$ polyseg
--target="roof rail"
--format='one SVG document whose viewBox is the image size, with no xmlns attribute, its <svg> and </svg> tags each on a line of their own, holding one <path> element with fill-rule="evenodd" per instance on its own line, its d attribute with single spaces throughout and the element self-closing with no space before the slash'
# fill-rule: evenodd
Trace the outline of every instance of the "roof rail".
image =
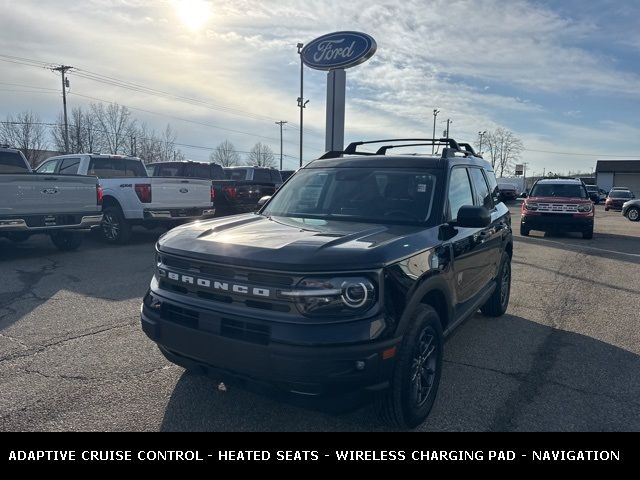
<svg viewBox="0 0 640 480">
<path fill-rule="evenodd" d="M 465 143 L 459 144 L 452 138 L 405 138 L 401 139 L 390 139 L 352 142 L 342 151 L 329 151 L 322 155 L 320 159 L 338 158 L 344 155 L 385 155 L 388 150 L 401 147 L 420 146 L 446 146 L 449 148 L 444 148 L 441 156 L 444 158 L 455 155 L 455 153 L 461 153 L 467 156 L 471 155 L 480 157 L 469 144 Z M 357 150 L 357 146 L 379 143 L 388 143 L 393 142 L 388 145 L 381 146 L 375 153 Z M 418 143 L 410 143 L 394 144 L 397 142 L 420 142 Z"/>
</svg>

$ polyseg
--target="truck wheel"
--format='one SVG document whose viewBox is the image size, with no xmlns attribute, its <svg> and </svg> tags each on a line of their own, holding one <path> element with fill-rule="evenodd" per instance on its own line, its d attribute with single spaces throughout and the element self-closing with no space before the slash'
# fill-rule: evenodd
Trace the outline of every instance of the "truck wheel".
<svg viewBox="0 0 640 480">
<path fill-rule="evenodd" d="M 520 235 L 523 236 L 529 236 L 530 232 L 530 229 L 521 224 L 520 227 Z"/>
<path fill-rule="evenodd" d="M 496 279 L 496 288 L 485 304 L 481 308 L 482 313 L 487 316 L 494 317 L 502 316 L 506 311 L 508 306 L 510 295 L 511 273 L 511 259 L 505 251 L 502 255 L 501 264 L 498 277 Z"/>
<path fill-rule="evenodd" d="M 592 239 L 593 237 L 593 228 L 590 228 L 592 229 L 582 232 L 582 235 L 583 239 Z"/>
<path fill-rule="evenodd" d="M 632 207 L 628 209 L 627 213 L 627 217 L 630 221 L 634 221 L 635 222 L 640 220 L 640 209 L 639 209 L 635 207 Z"/>
<path fill-rule="evenodd" d="M 424 422 L 430 412 L 435 401 L 441 375 L 443 356 L 443 340 L 442 329 L 438 313 L 429 305 L 420 305 L 415 312 L 413 322 L 404 336 L 403 340 L 398 352 L 390 389 L 380 393 L 376 405 L 378 413 L 382 420 L 394 427 L 401 428 L 413 428 Z"/>
<path fill-rule="evenodd" d="M 7 238 L 11 241 L 15 243 L 20 243 L 25 241 L 29 239 L 30 237 L 31 236 L 27 233 L 23 232 L 11 232 L 6 234 Z"/>
<path fill-rule="evenodd" d="M 62 232 L 55 232 L 50 235 L 51 240 L 54 245 L 61 251 L 70 251 L 75 250 L 80 247 L 83 241 L 83 234 L 80 232 L 60 231 Z"/>
<path fill-rule="evenodd" d="M 115 244 L 124 244 L 130 239 L 131 233 L 131 227 L 124 217 L 123 213 L 119 207 L 108 207 L 103 210 L 103 219 L 101 224 L 103 235 L 107 242 Z"/>
</svg>

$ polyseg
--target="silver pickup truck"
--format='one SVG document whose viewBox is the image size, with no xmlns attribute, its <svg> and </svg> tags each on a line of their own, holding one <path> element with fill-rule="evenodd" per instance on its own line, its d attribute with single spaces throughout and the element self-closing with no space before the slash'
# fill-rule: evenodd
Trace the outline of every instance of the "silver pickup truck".
<svg viewBox="0 0 640 480">
<path fill-rule="evenodd" d="M 79 247 L 83 240 L 82 230 L 88 230 L 94 226 L 99 226 L 102 220 L 102 192 L 96 177 L 83 175 L 63 176 L 33 173 L 22 152 L 16 149 L 0 147 L 0 236 L 15 242 L 26 241 L 32 234 L 48 234 L 56 247 L 62 251 L 73 250 Z"/>
</svg>

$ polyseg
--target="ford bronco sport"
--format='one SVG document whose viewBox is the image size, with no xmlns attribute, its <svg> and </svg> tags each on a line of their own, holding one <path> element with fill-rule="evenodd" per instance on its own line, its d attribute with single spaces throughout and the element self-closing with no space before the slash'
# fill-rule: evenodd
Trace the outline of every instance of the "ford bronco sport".
<svg viewBox="0 0 640 480">
<path fill-rule="evenodd" d="M 487 316 L 500 316 L 506 311 L 510 294 L 512 243 L 511 219 L 508 209 L 500 200 L 492 166 L 473 151 L 472 146 L 449 139 L 407 139 L 352 143 L 345 151 L 328 153 L 299 170 L 258 212 L 183 225 L 164 234 L 157 243 L 157 266 L 141 311 L 142 328 L 170 361 L 187 368 L 204 369 L 226 382 L 235 379 L 269 385 L 289 394 L 319 397 L 362 391 L 374 392 L 382 416 L 395 426 L 414 427 L 423 422 L 434 404 L 442 370 L 444 337 L 479 309 Z M 444 146 L 441 155 L 387 155 L 399 143 L 407 147 L 427 145 Z M 375 152 L 358 152 L 358 146 L 383 143 Z"/>
</svg>

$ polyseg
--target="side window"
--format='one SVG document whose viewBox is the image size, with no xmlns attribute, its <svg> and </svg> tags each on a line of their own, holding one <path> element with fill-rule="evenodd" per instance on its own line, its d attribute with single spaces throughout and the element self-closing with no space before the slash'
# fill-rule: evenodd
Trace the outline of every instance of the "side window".
<svg viewBox="0 0 640 480">
<path fill-rule="evenodd" d="M 494 205 L 500 203 L 500 193 L 494 171 L 485 171 L 486 179 L 487 179 L 492 198 Z"/>
<path fill-rule="evenodd" d="M 494 207 L 492 199 L 483 172 L 481 168 L 469 168 L 468 170 L 473 184 L 474 190 L 475 204 L 483 206 L 490 210 Z"/>
<path fill-rule="evenodd" d="M 460 207 L 467 205 L 473 205 L 473 197 L 467 169 L 463 167 L 456 167 L 451 170 L 449 185 L 448 199 L 449 205 L 449 216 L 451 220 L 456 220 Z"/>
<path fill-rule="evenodd" d="M 80 162 L 80 158 L 64 158 L 61 162 L 59 169 L 59 173 L 64 175 L 65 174 L 71 175 L 72 174 L 77 174 L 78 172 Z"/>
<path fill-rule="evenodd" d="M 254 173 L 253 180 L 257 182 L 267 182 L 267 183 L 271 182 L 271 180 L 269 170 L 265 169 L 254 169 Z"/>
<path fill-rule="evenodd" d="M 271 181 L 274 183 L 282 183 L 283 180 L 282 179 L 279 171 L 275 170 L 271 170 Z"/>
<path fill-rule="evenodd" d="M 38 173 L 49 174 L 54 173 L 54 172 L 59 161 L 60 160 L 52 160 L 44 163 L 37 168 L 36 172 Z"/>
<path fill-rule="evenodd" d="M 218 164 L 212 164 L 211 167 L 212 171 L 212 175 L 211 178 L 217 180 L 221 179 L 225 179 L 225 173 L 222 167 Z"/>
<path fill-rule="evenodd" d="M 209 165 L 199 164 L 189 164 L 187 170 L 186 176 L 195 178 L 199 178 L 210 179 L 210 170 Z"/>
</svg>

